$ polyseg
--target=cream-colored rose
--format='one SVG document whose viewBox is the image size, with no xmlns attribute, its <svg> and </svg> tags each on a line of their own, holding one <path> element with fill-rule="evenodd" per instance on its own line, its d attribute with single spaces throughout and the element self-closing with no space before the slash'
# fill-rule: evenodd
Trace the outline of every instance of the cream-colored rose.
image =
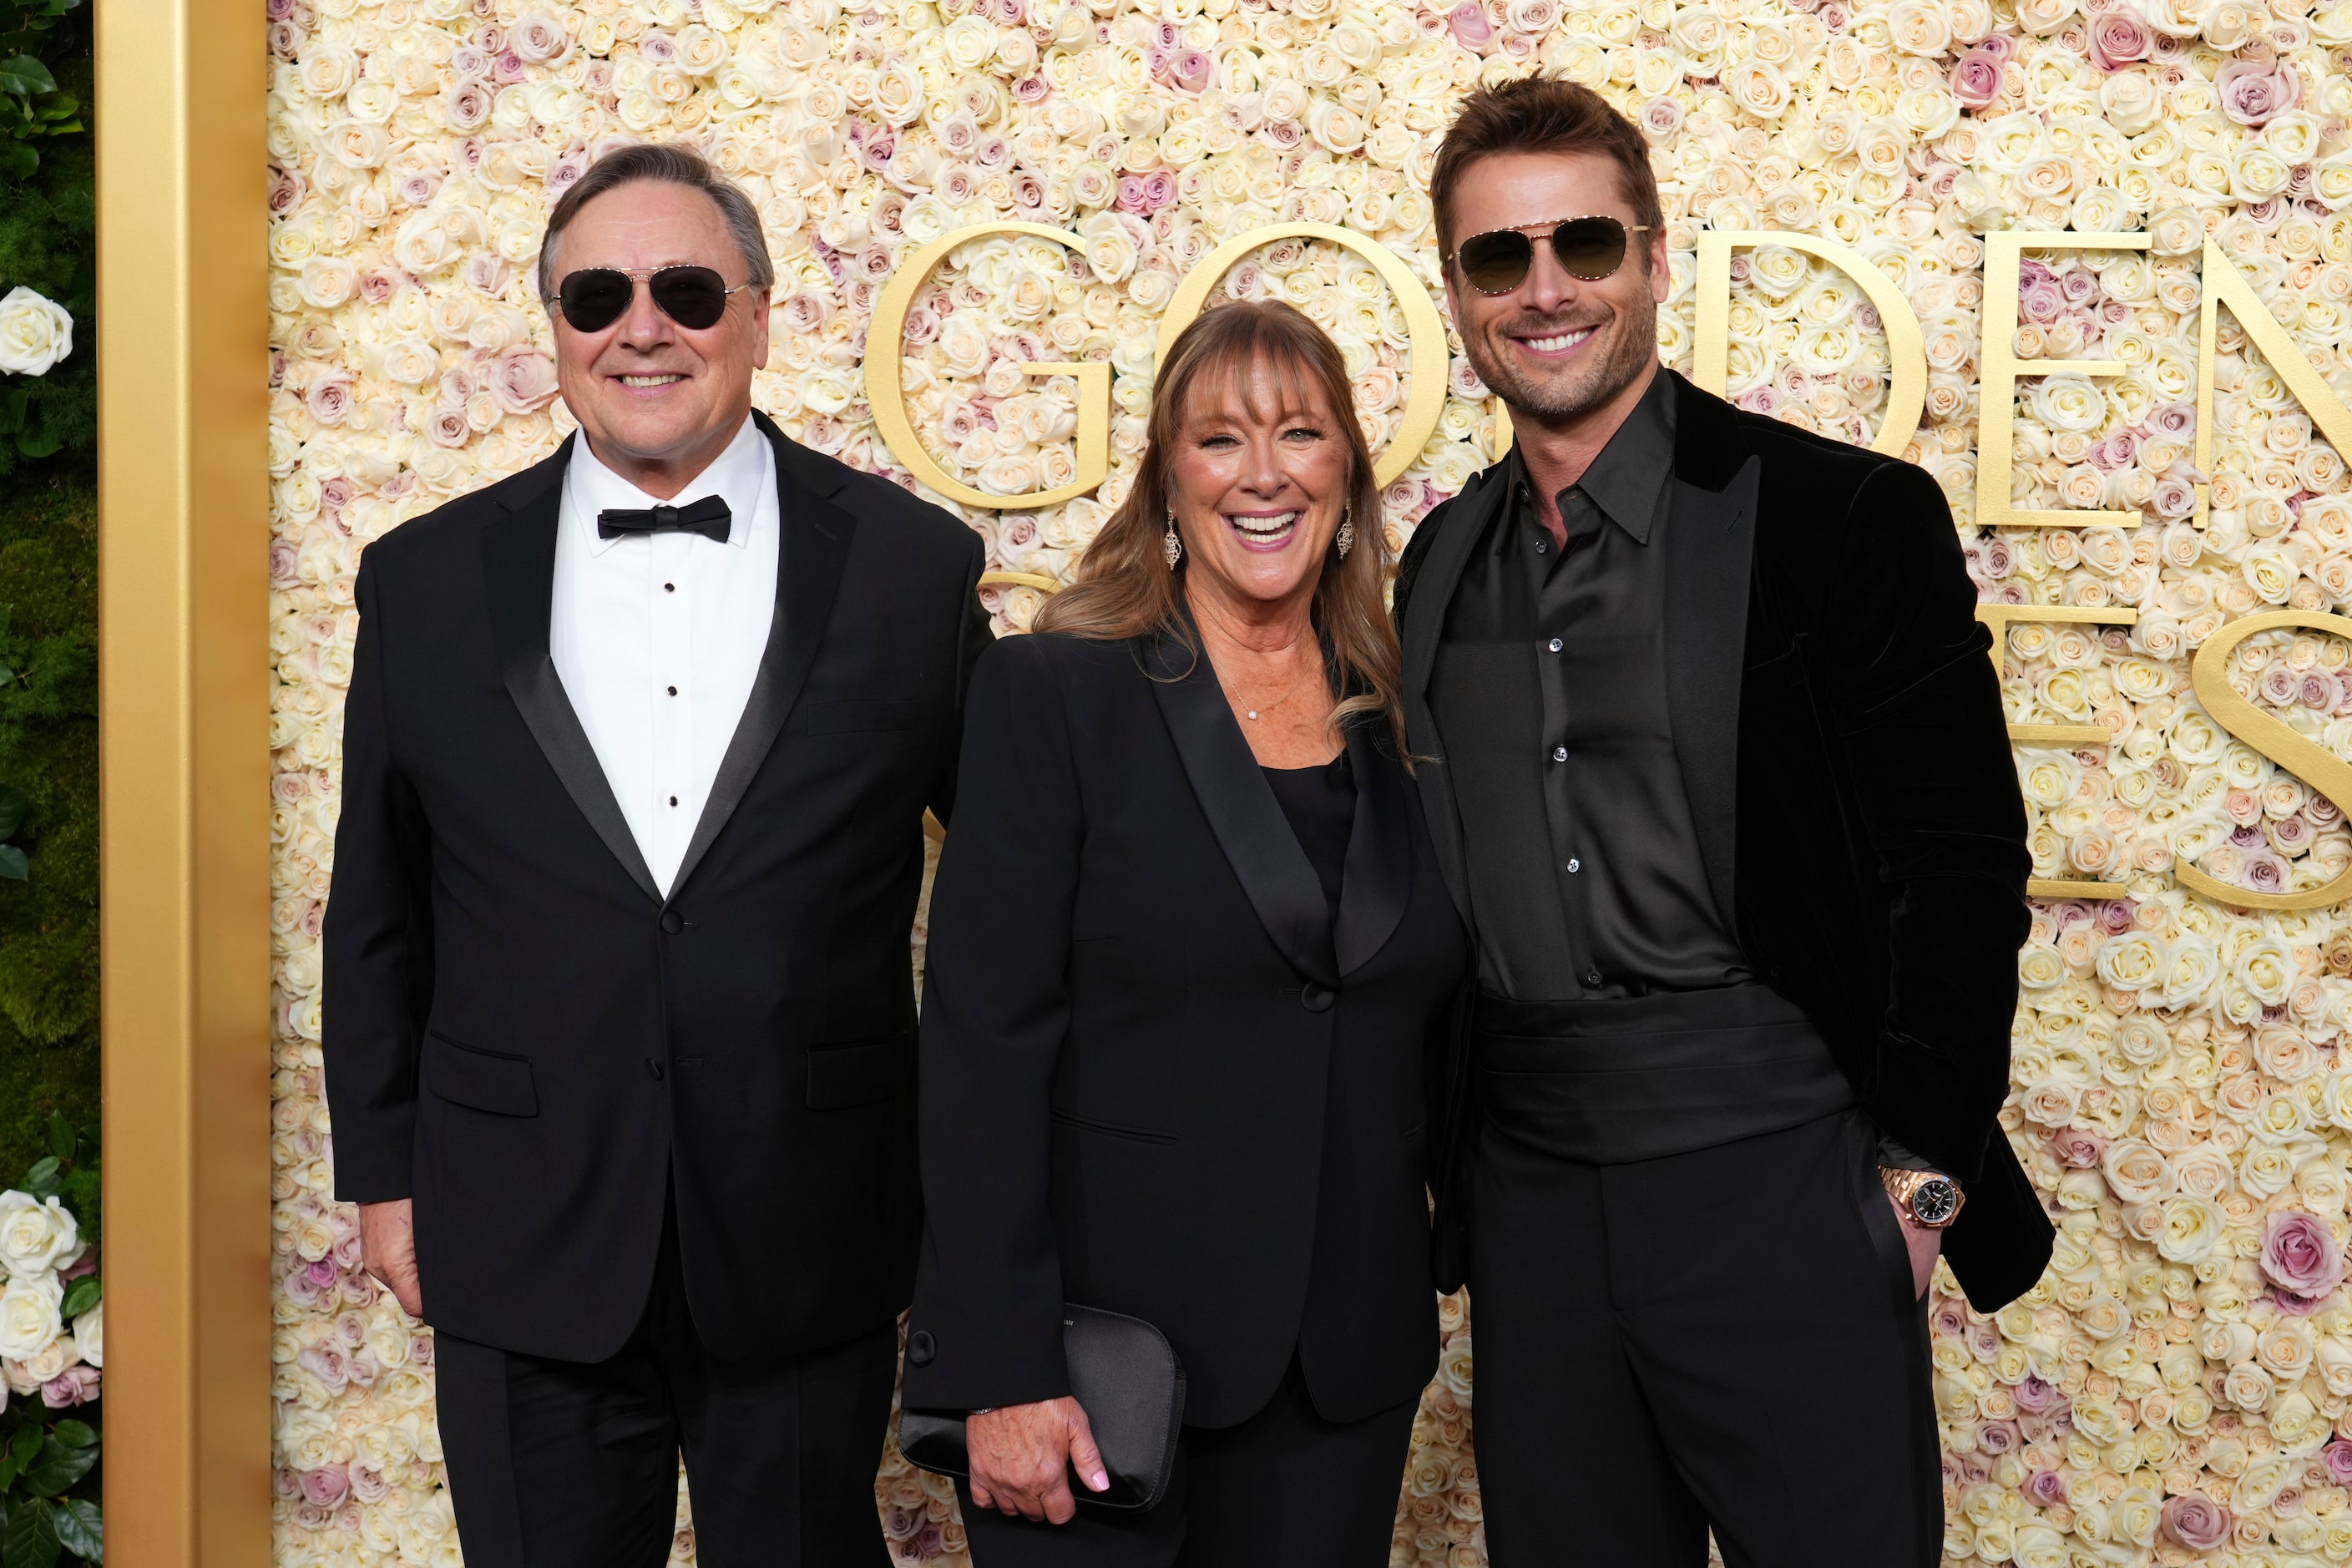
<svg viewBox="0 0 2352 1568">
<path fill-rule="evenodd" d="M 70 354 L 72 347 L 72 319 L 66 310 L 27 287 L 18 285 L 0 299 L 0 374 L 40 376 Z"/>
<path fill-rule="evenodd" d="M 29 1360 L 47 1348 L 64 1330 L 58 1312 L 63 1289 L 53 1276 L 13 1277 L 5 1290 L 0 1290 L 0 1357 L 19 1362 Z"/>
<path fill-rule="evenodd" d="M 25 1193 L 12 1190 L 0 1194 L 0 1268 L 11 1279 L 38 1278 L 79 1255 L 80 1244 L 78 1223 L 58 1199 L 38 1200 Z"/>
</svg>

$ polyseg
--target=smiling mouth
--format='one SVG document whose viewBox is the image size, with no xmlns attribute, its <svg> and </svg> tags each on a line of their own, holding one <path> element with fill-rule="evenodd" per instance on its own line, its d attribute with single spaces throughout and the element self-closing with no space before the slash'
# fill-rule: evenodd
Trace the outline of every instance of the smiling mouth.
<svg viewBox="0 0 2352 1568">
<path fill-rule="evenodd" d="M 1538 337 L 1519 337 L 1513 340 L 1530 352 L 1545 354 L 1557 354 L 1569 353 L 1582 345 L 1598 330 L 1596 324 L 1572 328 Z"/>
<path fill-rule="evenodd" d="M 623 385 L 634 388 L 646 389 L 662 386 L 684 381 L 688 377 L 673 372 L 644 374 L 623 374 L 617 378 Z"/>
<path fill-rule="evenodd" d="M 1298 509 L 1267 514 L 1223 514 L 1224 519 L 1239 536 L 1245 547 L 1261 550 L 1277 549 L 1287 543 L 1303 514 Z"/>
</svg>

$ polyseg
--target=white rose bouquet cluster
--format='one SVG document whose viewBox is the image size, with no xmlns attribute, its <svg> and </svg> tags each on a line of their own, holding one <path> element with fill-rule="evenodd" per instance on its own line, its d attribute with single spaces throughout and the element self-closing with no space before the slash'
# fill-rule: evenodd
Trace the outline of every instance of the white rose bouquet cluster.
<svg viewBox="0 0 2352 1568">
<path fill-rule="evenodd" d="M 908 417 L 933 464 L 1003 507 L 961 507 L 998 571 L 1063 579 L 1129 482 L 1148 410 L 1154 338 L 1181 280 L 1220 245 L 1273 225 L 1334 224 L 1390 249 L 1432 293 L 1438 279 L 1427 174 L 1453 102 L 1476 82 L 1549 68 L 1603 91 L 1650 135 L 1675 270 L 1659 336 L 1669 363 L 1695 367 L 1696 237 L 1706 228 L 1827 237 L 1860 250 L 1908 301 L 1927 360 L 1924 413 L 1907 452 L 1950 496 L 1980 596 L 1993 606 L 2129 613 L 2131 624 L 2011 621 L 2001 651 L 2011 721 L 2104 727 L 2106 744 L 2019 751 L 2039 877 L 2110 884 L 2111 899 L 2045 901 L 2021 960 L 2011 1136 L 2063 1226 L 2055 1266 L 2032 1296 L 1989 1319 L 1941 1283 L 1931 1306 L 1953 1563 L 2312 1564 L 2352 1559 L 2352 1298 L 2343 1287 L 2352 1137 L 2352 925 L 2342 908 L 2252 914 L 2183 889 L 2182 867 L 2254 894 L 2325 887 L 2352 865 L 2342 808 L 2216 722 L 2190 685 L 2195 650 L 2252 613 L 2352 611 L 2352 496 L 2342 458 L 2231 312 L 2220 314 L 2210 387 L 2198 379 L 2209 239 L 2337 396 L 2352 395 L 2352 4 L 2201 0 L 269 0 L 275 784 L 278 1559 L 305 1568 L 456 1563 L 430 1403 L 430 1342 L 360 1273 L 352 1214 L 333 1204 L 319 1051 L 319 930 L 330 881 L 357 556 L 388 527 L 542 457 L 566 429 L 529 271 L 548 203 L 614 139 L 689 137 L 754 196 L 778 262 L 776 353 L 754 395 L 800 441 L 919 489 L 866 404 L 866 359 L 898 354 Z M 1466 362 L 1416 365 L 1396 294 L 1351 248 L 1293 236 L 1256 247 L 1215 288 L 1297 302 L 1341 344 L 1367 436 L 1392 444 L 1416 374 L 1446 377 L 1438 426 L 1382 498 L 1391 546 L 1489 458 L 1495 415 Z M 1870 440 L 1889 412 L 1892 339 L 1855 281 L 1788 244 L 1734 254 L 1725 391 L 1744 407 L 1845 440 Z M 1395 1563 L 1482 1563 L 1467 1305 L 1453 1299 L 1400 1500 Z M 2243 639 L 2229 656 L 2231 689 L 2315 746 L 2352 760 L 2352 675 L 2341 640 L 2290 626 Z M 2013 407 L 1981 407 L 1987 230 L 2141 234 L 2146 248 L 2031 250 L 2020 273 Z M 876 1485 L 879 1522 L 900 1563 L 964 1562 L 951 1493 L 891 1456 Z M 2012 425 L 2011 507 L 2123 513 L 2095 528 L 1975 528 L 1979 430 Z M 955 247 L 918 289 L 900 343 L 866 341 L 877 298 L 917 249 L 959 228 L 1036 223 L 1066 239 L 1001 234 Z M 1028 504 L 1080 471 L 1083 389 L 1053 363 L 1110 367 L 1108 477 L 1090 496 Z M 1036 588 L 989 587 L 1001 630 L 1026 626 Z M 2120 361 L 2116 374 L 2035 373 L 2035 362 Z"/>
</svg>

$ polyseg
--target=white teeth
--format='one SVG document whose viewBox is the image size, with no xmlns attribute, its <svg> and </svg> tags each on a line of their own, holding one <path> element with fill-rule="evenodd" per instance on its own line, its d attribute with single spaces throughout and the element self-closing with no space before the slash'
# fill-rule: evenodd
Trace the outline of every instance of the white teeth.
<svg viewBox="0 0 2352 1568">
<path fill-rule="evenodd" d="M 666 384 L 685 379 L 682 375 L 667 374 L 646 375 L 624 375 L 620 378 L 625 385 L 635 387 L 647 387 Z"/>
<path fill-rule="evenodd" d="M 1300 514 L 1295 510 L 1267 517 L 1228 516 L 1228 521 L 1238 531 L 1253 538 L 1270 539 L 1289 530 L 1295 525 Z"/>
<path fill-rule="evenodd" d="M 1588 327 L 1545 338 L 1522 340 L 1531 348 L 1538 352 L 1559 352 L 1581 342 L 1591 334 L 1594 329 Z"/>
</svg>

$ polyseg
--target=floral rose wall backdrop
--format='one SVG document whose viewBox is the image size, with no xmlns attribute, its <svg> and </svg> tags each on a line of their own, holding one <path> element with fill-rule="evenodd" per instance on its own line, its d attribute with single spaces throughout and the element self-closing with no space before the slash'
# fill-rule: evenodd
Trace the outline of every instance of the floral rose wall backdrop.
<svg viewBox="0 0 2352 1568">
<path fill-rule="evenodd" d="M 332 1203 L 319 1047 L 320 919 L 331 890 L 340 731 L 361 551 L 401 521 L 544 456 L 567 430 L 528 272 L 550 200 L 618 139 L 689 138 L 753 193 L 780 265 L 778 348 L 756 396 L 796 437 L 852 464 L 950 496 L 1006 573 L 1065 578 L 1133 472 L 1159 333 L 1190 274 L 1225 243 L 1276 229 L 1217 278 L 1211 294 L 1289 298 L 1333 331 L 1353 372 L 1358 414 L 1388 459 L 1383 526 L 1392 547 L 1487 458 L 1498 434 L 1486 391 L 1399 288 L 1436 290 L 1427 171 L 1452 104 L 1475 82 L 1549 68 L 1603 89 L 1652 136 L 1675 269 L 1661 348 L 1753 409 L 1858 443 L 1887 437 L 1945 485 L 2000 648 L 2042 897 L 2021 966 L 2010 1133 L 2061 1223 L 2055 1264 L 2031 1296 L 1987 1318 L 1939 1282 L 1930 1304 L 1952 1563 L 2306 1564 L 2352 1560 L 2352 1298 L 2343 1289 L 2352 1142 L 2352 487 L 2340 452 L 2352 391 L 2352 4 L 2215 0 L 1468 0 L 1446 9 L 1371 0 L 269 0 L 276 706 L 277 1552 L 286 1565 L 457 1563 L 432 1412 L 431 1339 L 363 1279 L 352 1215 Z M 1395 1563 L 1482 1563 L 1470 1310 L 1456 1299 L 1400 1498 Z M 950 1491 L 888 1457 L 876 1483 L 879 1522 L 903 1563 L 966 1560 Z M 910 258 L 957 230 L 1012 221 L 1055 231 L 975 237 L 918 278 Z M 1003 633 L 1026 625 L 1041 586 L 1013 580 L 986 590 Z M 865 360 L 898 367 L 905 418 L 876 424 Z M 1702 234 L 1741 234 L 1715 301 L 1700 288 Z M 1770 234 L 1809 238 L 1883 276 L 1882 310 L 1850 274 Z M 898 342 L 866 334 L 886 302 Z"/>
</svg>

